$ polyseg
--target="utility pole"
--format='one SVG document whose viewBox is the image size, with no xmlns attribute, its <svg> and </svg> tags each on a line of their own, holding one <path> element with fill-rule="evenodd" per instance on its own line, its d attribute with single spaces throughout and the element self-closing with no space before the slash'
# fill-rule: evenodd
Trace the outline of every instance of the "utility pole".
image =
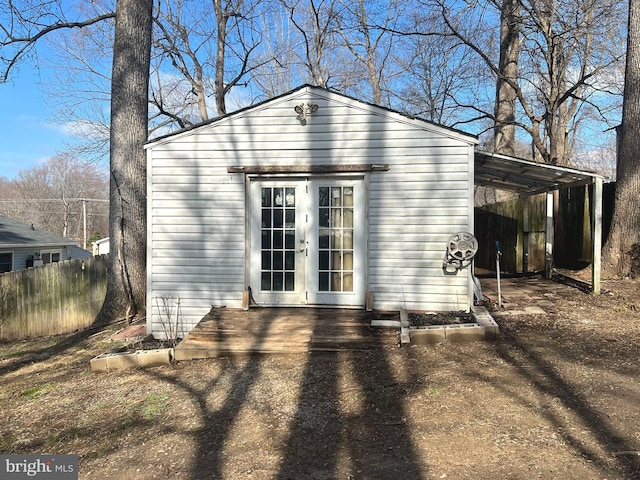
<svg viewBox="0 0 640 480">
<path fill-rule="evenodd" d="M 83 248 L 86 249 L 87 245 L 87 223 L 86 208 L 86 204 L 87 200 L 83 198 L 81 200 L 83 208 Z"/>
</svg>

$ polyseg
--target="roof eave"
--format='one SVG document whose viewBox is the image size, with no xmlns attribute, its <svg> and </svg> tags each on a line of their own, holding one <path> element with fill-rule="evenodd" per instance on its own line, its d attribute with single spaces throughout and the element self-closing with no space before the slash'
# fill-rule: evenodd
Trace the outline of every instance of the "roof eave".
<svg viewBox="0 0 640 480">
<path fill-rule="evenodd" d="M 474 162 L 475 181 L 476 185 L 491 187 L 516 192 L 523 196 L 528 196 L 581 185 L 589 184 L 605 177 L 598 173 L 569 167 L 539 163 L 519 158 L 488 152 L 476 151 Z"/>
</svg>

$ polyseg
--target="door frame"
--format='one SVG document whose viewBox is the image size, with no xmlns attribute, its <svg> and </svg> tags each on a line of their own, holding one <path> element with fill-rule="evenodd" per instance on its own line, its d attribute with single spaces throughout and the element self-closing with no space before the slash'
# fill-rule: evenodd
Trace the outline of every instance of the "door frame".
<svg viewBox="0 0 640 480">
<path fill-rule="evenodd" d="M 366 185 L 363 177 L 346 177 L 324 176 L 314 178 L 310 181 L 309 196 L 309 207 L 315 210 L 308 225 L 309 251 L 308 264 L 314 266 L 308 274 L 308 292 L 309 304 L 319 305 L 352 306 L 364 306 L 366 297 L 367 243 L 367 204 Z M 319 234 L 321 228 L 318 211 L 319 207 L 318 188 L 322 186 L 327 187 L 355 187 L 355 191 L 352 191 L 353 200 L 351 208 L 346 207 L 352 211 L 352 236 L 351 241 L 353 250 L 351 254 L 352 291 L 321 291 L 319 287 L 319 273 L 320 255 Z M 332 251 L 324 248 L 325 253 L 328 257 Z M 338 257 L 342 257 L 346 252 L 339 250 Z M 345 237 L 340 241 L 347 241 Z"/>
<path fill-rule="evenodd" d="M 295 306 L 310 307 L 317 306 L 343 308 L 364 308 L 368 283 L 368 208 L 369 174 L 337 173 L 316 175 L 302 174 L 245 174 L 245 190 L 246 194 L 245 209 L 245 276 L 247 286 L 251 293 L 250 304 L 267 307 L 272 306 Z M 254 238 L 256 227 L 254 223 L 258 219 L 252 208 L 256 199 L 252 198 L 252 194 L 257 194 L 257 185 L 265 185 L 283 183 L 289 181 L 298 183 L 303 186 L 308 186 L 309 190 L 300 205 L 304 205 L 306 213 L 319 206 L 311 204 L 313 195 L 310 189 L 324 180 L 328 183 L 334 182 L 343 185 L 351 181 L 361 186 L 361 192 L 358 196 L 361 202 L 357 210 L 361 219 L 354 243 L 358 241 L 359 251 L 354 257 L 354 293 L 346 292 L 316 292 L 315 295 L 308 291 L 310 284 L 309 278 L 313 275 L 318 275 L 318 268 L 310 268 L 313 261 L 317 262 L 317 257 L 310 252 L 306 257 L 305 275 L 302 280 L 305 292 L 304 301 L 300 302 L 296 301 L 286 302 L 276 301 L 277 295 L 266 301 L 260 297 L 260 302 L 255 298 L 256 290 L 261 286 L 252 284 L 252 279 L 257 278 L 252 270 L 252 253 L 257 246 L 259 239 Z M 306 231 L 306 240 L 315 232 L 311 232 L 312 226 L 307 223 L 305 227 Z M 336 295 L 343 298 L 342 302 L 326 303 L 336 299 Z M 299 239 L 296 235 L 296 246 Z M 359 268 L 357 273 L 355 267 Z"/>
<path fill-rule="evenodd" d="M 246 263 L 248 267 L 248 285 L 251 289 L 254 301 L 260 305 L 271 306 L 293 306 L 306 304 L 307 279 L 306 266 L 306 224 L 303 217 L 308 210 L 304 178 L 276 178 L 252 177 L 248 185 L 248 196 L 247 208 L 248 228 L 247 232 L 248 242 L 248 248 L 246 254 Z M 260 276 L 262 259 L 261 248 L 262 236 L 256 232 L 262 232 L 262 188 L 279 188 L 286 189 L 292 187 L 296 189 L 295 207 L 289 210 L 295 212 L 294 224 L 293 228 L 286 228 L 285 213 L 281 219 L 284 232 L 280 239 L 281 246 L 274 249 L 273 262 L 277 261 L 275 253 L 279 250 L 284 248 L 280 257 L 281 267 L 273 270 L 280 271 L 284 270 L 283 275 L 287 275 L 285 255 L 293 253 L 293 260 L 294 290 L 285 290 L 286 279 L 282 279 L 282 290 L 261 291 L 262 280 Z M 287 230 L 294 232 L 293 244 L 289 247 L 288 253 L 285 240 Z M 281 204 L 286 212 L 286 198 L 282 198 Z M 271 253 L 266 257 L 271 266 Z M 274 234 L 273 240 L 275 243 L 275 231 L 280 228 L 273 230 Z M 274 215 L 277 210 L 270 210 Z"/>
</svg>

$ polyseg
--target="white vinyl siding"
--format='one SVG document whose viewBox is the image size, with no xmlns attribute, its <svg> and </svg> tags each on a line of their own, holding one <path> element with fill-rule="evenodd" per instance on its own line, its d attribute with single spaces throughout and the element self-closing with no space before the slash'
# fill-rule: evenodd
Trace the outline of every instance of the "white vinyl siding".
<svg viewBox="0 0 640 480">
<path fill-rule="evenodd" d="M 240 306 L 244 287 L 244 245 L 245 239 L 244 216 L 244 178 L 240 176 L 226 173 L 226 165 L 217 165 L 210 159 L 199 161 L 190 154 L 180 154 L 167 161 L 157 157 L 154 149 L 150 167 L 148 171 L 150 186 L 148 202 L 149 233 L 148 256 L 148 312 L 154 320 L 151 333 L 158 338 L 163 336 L 159 310 L 166 298 L 173 303 L 174 315 L 179 311 L 175 303 L 180 298 L 180 320 L 184 331 L 191 330 L 214 305 Z"/>
<path fill-rule="evenodd" d="M 442 266 L 446 243 L 452 234 L 461 231 L 472 231 L 472 211 L 469 197 L 472 184 L 469 173 L 469 149 L 465 144 L 461 147 L 447 146 L 429 148 L 429 155 L 421 155 L 416 151 L 413 157 L 406 157 L 394 164 L 389 163 L 389 172 L 371 175 L 369 209 L 369 290 L 374 292 L 375 307 L 381 309 L 398 309 L 444 311 L 466 309 L 469 305 L 469 284 L 468 269 L 454 275 L 443 275 Z"/>
<path fill-rule="evenodd" d="M 154 335 L 162 335 L 155 303 L 162 297 L 179 297 L 185 330 L 189 330 L 216 304 L 238 309 L 248 282 L 246 275 L 247 251 L 245 174 L 227 172 L 227 168 L 247 166 L 384 164 L 390 166 L 388 171 L 367 173 L 367 290 L 373 292 L 375 309 L 457 310 L 470 305 L 469 270 L 464 270 L 457 275 L 443 275 L 442 265 L 447 239 L 458 231 L 473 231 L 473 137 L 310 87 L 305 87 L 286 96 L 185 132 L 151 142 L 148 146 L 148 209 L 149 231 L 148 276 L 148 311 Z M 309 101 L 319 106 L 318 111 L 308 117 L 304 126 L 296 116 L 294 106 Z"/>
</svg>

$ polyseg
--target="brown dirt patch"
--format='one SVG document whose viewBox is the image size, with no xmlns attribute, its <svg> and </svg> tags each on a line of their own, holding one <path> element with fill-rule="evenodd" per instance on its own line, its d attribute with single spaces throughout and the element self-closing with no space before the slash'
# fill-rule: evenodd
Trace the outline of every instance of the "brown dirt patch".
<svg viewBox="0 0 640 480">
<path fill-rule="evenodd" d="M 80 479 L 351 479 L 426 479 L 529 478 L 623 479 L 640 478 L 640 302 L 637 282 L 606 282 L 606 294 L 595 297 L 576 289 L 555 290 L 545 296 L 547 315 L 500 315 L 501 337 L 499 341 L 402 348 L 382 347 L 365 352 L 254 356 L 242 359 L 201 360 L 144 370 L 94 375 L 89 369 L 89 358 L 108 350 L 111 330 L 91 331 L 73 335 L 0 345 L 0 453 L 74 453 L 80 456 Z"/>
</svg>

